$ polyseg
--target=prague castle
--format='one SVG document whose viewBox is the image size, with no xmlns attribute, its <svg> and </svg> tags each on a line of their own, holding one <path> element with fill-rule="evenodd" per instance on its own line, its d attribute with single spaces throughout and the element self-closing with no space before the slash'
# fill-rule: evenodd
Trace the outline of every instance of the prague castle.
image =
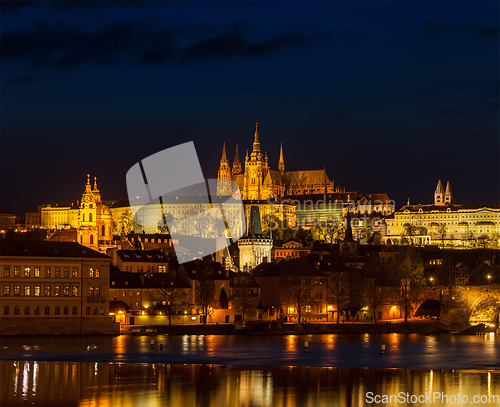
<svg viewBox="0 0 500 407">
<path fill-rule="evenodd" d="M 282 145 L 280 152 L 280 157 L 277 171 L 269 168 L 267 153 L 262 154 L 259 138 L 258 123 L 256 123 L 252 154 L 246 154 L 243 173 L 239 157 L 237 144 L 232 170 L 226 155 L 226 148 L 224 143 L 218 174 L 217 195 L 230 195 L 235 191 L 231 189 L 234 181 L 239 187 L 243 200 L 265 200 L 271 197 L 281 198 L 285 196 L 334 193 L 334 184 L 328 177 L 325 170 L 299 171 L 285 171 L 285 166 Z"/>
</svg>

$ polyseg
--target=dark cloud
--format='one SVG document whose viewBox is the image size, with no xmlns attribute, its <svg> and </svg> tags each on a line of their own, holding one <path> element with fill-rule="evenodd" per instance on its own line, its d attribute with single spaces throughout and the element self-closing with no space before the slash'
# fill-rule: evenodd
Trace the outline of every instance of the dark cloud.
<svg viewBox="0 0 500 407">
<path fill-rule="evenodd" d="M 25 59 L 31 62 L 33 67 L 54 67 L 60 69 L 69 69 L 88 63 L 106 65 L 129 61 L 147 64 L 157 64 L 177 58 L 186 61 L 209 59 L 226 59 L 239 55 L 250 57 L 260 57 L 286 50 L 304 48 L 329 40 L 335 36 L 351 42 L 357 35 L 350 33 L 321 33 L 310 35 L 295 33 L 275 36 L 260 42 L 253 42 L 244 35 L 244 27 L 236 25 L 226 28 L 219 28 L 197 25 L 189 26 L 183 25 L 171 28 L 153 28 L 143 21 L 116 23 L 92 30 L 71 26 L 64 23 L 48 24 L 39 20 L 27 27 L 12 29 L 3 33 L 1 60 L 5 61 L 16 59 Z"/>
<path fill-rule="evenodd" d="M 242 53 L 245 48 L 245 40 L 241 34 L 234 32 L 233 33 L 221 34 L 215 37 L 200 41 L 188 47 L 185 54 L 185 59 L 190 60 L 194 59 L 213 58 L 228 58 Z"/>
<path fill-rule="evenodd" d="M 420 38 L 425 39 L 439 39 L 449 35 L 466 37 L 469 38 L 491 38 L 493 39 L 498 38 L 499 32 L 499 26 L 490 26 L 492 27 L 473 25 L 460 25 L 449 22 L 441 22 L 434 20 L 429 20 L 423 23 L 420 33 Z"/>
</svg>

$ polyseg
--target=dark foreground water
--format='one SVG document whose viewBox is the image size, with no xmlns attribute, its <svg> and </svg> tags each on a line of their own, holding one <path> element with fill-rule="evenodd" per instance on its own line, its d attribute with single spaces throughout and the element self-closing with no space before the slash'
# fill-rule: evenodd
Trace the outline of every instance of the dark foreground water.
<svg viewBox="0 0 500 407">
<path fill-rule="evenodd" d="M 407 405 L 451 406 L 468 405 L 500 405 L 500 378 L 500 336 L 472 336 L 401 334 L 375 335 L 298 335 L 264 337 L 246 336 L 130 336 L 108 337 L 31 337 L 1 338 L 0 360 L 0 405 L 51 405 L 128 406 L 328 406 Z M 385 355 L 380 354 L 380 344 L 386 344 Z M 304 341 L 309 341 L 308 352 L 304 353 Z M 155 348 L 151 350 L 150 339 L 155 339 Z M 164 350 L 159 349 L 159 343 L 164 343 Z"/>
</svg>

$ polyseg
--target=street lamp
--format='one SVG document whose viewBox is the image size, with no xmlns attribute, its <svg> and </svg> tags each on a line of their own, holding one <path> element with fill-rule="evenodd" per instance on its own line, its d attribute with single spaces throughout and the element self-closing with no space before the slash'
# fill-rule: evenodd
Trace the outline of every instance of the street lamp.
<svg viewBox="0 0 500 407">
<path fill-rule="evenodd" d="M 487 276 L 489 284 L 491 284 L 491 275 L 489 275 Z"/>
</svg>

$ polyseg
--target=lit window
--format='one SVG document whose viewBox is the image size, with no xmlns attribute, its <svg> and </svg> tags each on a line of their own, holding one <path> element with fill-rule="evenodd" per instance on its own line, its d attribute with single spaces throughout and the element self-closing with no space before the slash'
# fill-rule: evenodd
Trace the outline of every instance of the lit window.
<svg viewBox="0 0 500 407">
<path fill-rule="evenodd" d="M 34 289 L 34 296 L 40 296 L 41 291 L 41 287 L 39 286 L 35 286 Z"/>
<path fill-rule="evenodd" d="M 72 273 L 72 277 L 74 278 L 78 278 L 78 270 L 77 268 L 73 268 Z"/>
<path fill-rule="evenodd" d="M 4 285 L 3 295 L 8 296 L 10 295 L 10 285 Z"/>
<path fill-rule="evenodd" d="M 55 286 L 55 294 L 53 295 L 57 296 L 60 296 L 60 286 Z"/>
<path fill-rule="evenodd" d="M 45 287 L 45 296 L 50 296 L 51 287 L 47 285 Z"/>
<path fill-rule="evenodd" d="M 26 296 L 30 296 L 31 294 L 31 287 L 30 285 L 26 285 L 24 288 L 24 295 Z"/>
<path fill-rule="evenodd" d="M 74 286 L 73 288 L 72 286 L 72 295 L 74 296 L 78 296 L 78 287 Z"/>
<path fill-rule="evenodd" d="M 50 276 L 50 267 L 46 267 L 45 270 L 45 277 L 49 278 Z"/>
<path fill-rule="evenodd" d="M 60 268 L 55 268 L 55 278 L 60 278 L 61 276 Z"/>
<path fill-rule="evenodd" d="M 97 269 L 95 271 L 95 277 L 98 278 L 100 277 L 100 271 L 101 270 Z"/>
<path fill-rule="evenodd" d="M 30 268 L 26 267 L 24 273 L 24 277 L 30 277 Z"/>
<path fill-rule="evenodd" d="M 19 285 L 15 285 L 14 288 L 14 294 L 15 296 L 19 296 L 20 294 L 20 287 Z"/>
<path fill-rule="evenodd" d="M 100 287 L 96 287 L 95 290 L 95 296 L 98 297 L 100 296 Z"/>
<path fill-rule="evenodd" d="M 10 267 L 8 266 L 4 266 L 4 277 L 10 277 Z"/>
<path fill-rule="evenodd" d="M 34 270 L 34 277 L 39 278 L 40 276 L 40 267 L 35 267 Z"/>
<path fill-rule="evenodd" d="M 94 287 L 90 287 L 89 291 L 89 295 L 92 296 L 94 296 Z"/>
</svg>

